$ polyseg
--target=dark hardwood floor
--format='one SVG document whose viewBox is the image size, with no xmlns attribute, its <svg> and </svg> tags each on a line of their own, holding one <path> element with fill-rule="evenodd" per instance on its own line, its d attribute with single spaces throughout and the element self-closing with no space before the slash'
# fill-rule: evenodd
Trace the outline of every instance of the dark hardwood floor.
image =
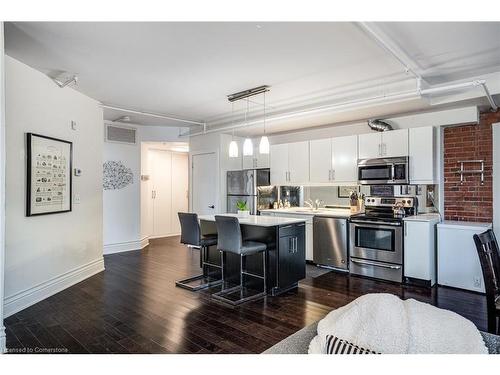
<svg viewBox="0 0 500 375">
<path fill-rule="evenodd" d="M 132 353 L 259 353 L 300 329 L 320 319 L 333 309 L 344 305 L 363 294 L 377 292 L 393 293 L 403 298 L 413 298 L 455 311 L 471 320 L 483 331 L 486 327 L 486 298 L 478 294 L 441 287 L 430 289 L 404 286 L 345 275 L 308 266 L 308 277 L 300 283 L 299 288 L 284 295 L 246 304 L 237 308 L 232 308 L 210 300 L 208 292 L 194 293 L 174 286 L 174 281 L 197 273 L 199 269 L 198 253 L 180 245 L 178 237 L 155 240 L 144 250 L 105 256 L 106 270 L 6 319 L 7 346 L 11 352 Z"/>
</svg>

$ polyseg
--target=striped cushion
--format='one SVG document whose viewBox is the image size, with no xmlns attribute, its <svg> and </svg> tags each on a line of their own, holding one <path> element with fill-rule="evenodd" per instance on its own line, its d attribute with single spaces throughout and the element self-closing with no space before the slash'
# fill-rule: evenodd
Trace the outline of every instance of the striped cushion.
<svg viewBox="0 0 500 375">
<path fill-rule="evenodd" d="M 339 338 L 332 335 L 326 335 L 326 354 L 381 354 L 374 351 L 368 349 L 362 348 L 347 341 Z"/>
</svg>

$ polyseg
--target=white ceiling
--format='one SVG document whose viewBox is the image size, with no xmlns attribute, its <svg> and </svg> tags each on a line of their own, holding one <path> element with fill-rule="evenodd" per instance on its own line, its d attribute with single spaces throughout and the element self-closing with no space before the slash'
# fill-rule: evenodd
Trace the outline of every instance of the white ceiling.
<svg viewBox="0 0 500 375">
<path fill-rule="evenodd" d="M 349 97 L 389 93 L 394 90 L 409 90 L 414 88 L 414 82 L 395 58 L 382 48 L 355 23 L 130 23 L 74 23 L 6 23 L 6 53 L 45 73 L 64 71 L 78 74 L 78 90 L 104 103 L 211 123 L 228 121 L 232 107 L 225 98 L 228 94 L 264 84 L 272 86 L 266 98 L 271 113 Z M 431 85 L 500 71 L 500 23 L 377 23 L 376 27 L 410 58 L 414 69 Z M 396 111 L 401 112 L 428 108 L 429 104 L 424 99 L 392 105 L 376 110 L 344 112 L 342 116 L 318 116 L 311 122 L 283 121 L 268 131 L 284 131 L 299 126 L 313 126 L 335 122 L 340 118 L 344 121 Z M 132 122 L 150 125 L 185 126 L 175 122 L 130 114 Z M 105 119 L 113 120 L 124 114 L 117 111 L 105 110 Z M 254 115 L 261 113 L 261 106 L 251 105 Z M 236 109 L 240 116 L 245 107 L 237 102 Z"/>
</svg>

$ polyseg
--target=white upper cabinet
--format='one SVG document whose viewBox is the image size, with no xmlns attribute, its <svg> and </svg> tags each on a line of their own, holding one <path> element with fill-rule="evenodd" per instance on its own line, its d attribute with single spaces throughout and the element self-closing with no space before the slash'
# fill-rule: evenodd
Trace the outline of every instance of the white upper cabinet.
<svg viewBox="0 0 500 375">
<path fill-rule="evenodd" d="M 408 129 L 402 129 L 400 130 L 394 130 L 381 133 L 382 139 L 382 144 L 381 148 L 382 152 L 382 157 L 401 157 L 408 156 Z"/>
<path fill-rule="evenodd" d="M 381 157 L 381 148 L 382 140 L 381 133 L 369 133 L 367 134 L 360 134 L 358 137 L 358 141 L 359 159 L 366 159 L 377 158 Z"/>
<path fill-rule="evenodd" d="M 289 178 L 288 182 L 294 184 L 305 183 L 309 182 L 309 144 L 308 140 L 303 142 L 299 142 L 293 143 L 288 144 L 289 174 Z"/>
<path fill-rule="evenodd" d="M 274 185 L 301 184 L 309 182 L 309 142 L 306 141 L 287 144 L 271 145 L 270 152 L 271 184 Z"/>
<path fill-rule="evenodd" d="M 314 183 L 326 183 L 331 182 L 332 174 L 332 139 L 328 138 L 329 139 L 314 140 L 310 142 L 310 181 Z"/>
<path fill-rule="evenodd" d="M 357 136 L 348 136 L 310 141 L 310 182 L 315 183 L 330 183 L 334 182 L 341 183 L 352 183 L 357 181 L 357 165 L 358 153 Z"/>
<path fill-rule="evenodd" d="M 269 163 L 269 154 L 260 154 L 259 150 L 259 146 L 260 138 L 258 139 L 253 139 L 253 156 L 243 156 L 243 169 L 265 168 L 269 168 L 270 164 Z"/>
<path fill-rule="evenodd" d="M 279 144 L 275 145 L 270 145 L 270 177 L 272 185 L 285 185 L 288 181 L 288 144 Z"/>
<path fill-rule="evenodd" d="M 242 139 L 238 137 L 234 137 L 234 138 L 230 135 L 222 134 L 221 139 L 220 166 L 223 171 L 234 170 L 242 170 Z M 233 139 L 237 142 L 238 146 L 238 157 L 232 158 L 234 157 L 229 157 L 229 147 L 230 143 Z"/>
<path fill-rule="evenodd" d="M 409 128 L 409 173 L 410 183 L 415 184 L 432 184 L 436 183 L 435 168 L 435 133 L 434 129 L 431 125 L 430 127 Z"/>
<path fill-rule="evenodd" d="M 364 159 L 386 157 L 400 157 L 408 155 L 408 129 L 403 129 L 399 130 L 394 130 L 385 132 L 362 134 L 358 136 L 359 156 L 360 159 Z"/>
<path fill-rule="evenodd" d="M 332 138 L 332 181 L 346 183 L 344 182 L 357 183 L 357 173 L 358 151 L 358 143 L 357 136 L 347 136 L 343 137 Z"/>
</svg>

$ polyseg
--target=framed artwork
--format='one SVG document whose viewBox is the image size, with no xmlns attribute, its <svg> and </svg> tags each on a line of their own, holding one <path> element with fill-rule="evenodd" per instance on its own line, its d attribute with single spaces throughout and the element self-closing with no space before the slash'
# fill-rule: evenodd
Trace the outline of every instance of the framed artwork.
<svg viewBox="0 0 500 375">
<path fill-rule="evenodd" d="M 349 198 L 350 196 L 350 192 L 353 191 L 358 191 L 358 187 L 356 186 L 338 186 L 338 197 L 341 198 Z"/>
<path fill-rule="evenodd" d="M 26 216 L 32 216 L 68 212 L 72 211 L 72 142 L 67 141 L 31 133 L 27 133 L 27 180 L 26 203 Z"/>
</svg>

